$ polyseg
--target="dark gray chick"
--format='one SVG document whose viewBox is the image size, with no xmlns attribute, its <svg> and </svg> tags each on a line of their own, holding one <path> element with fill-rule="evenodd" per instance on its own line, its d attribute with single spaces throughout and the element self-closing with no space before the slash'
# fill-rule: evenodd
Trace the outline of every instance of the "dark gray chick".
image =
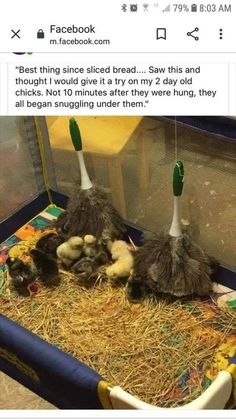
<svg viewBox="0 0 236 419">
<path fill-rule="evenodd" d="M 56 250 L 58 246 L 62 243 L 62 240 L 57 234 L 53 233 L 48 233 L 40 238 L 37 242 L 36 245 L 36 249 L 38 249 L 51 256 L 55 258 L 57 257 Z"/>
<path fill-rule="evenodd" d="M 71 270 L 74 274 L 78 275 L 79 282 L 86 286 L 91 286 L 94 282 L 97 276 L 97 268 L 99 267 L 99 263 L 94 259 L 89 257 L 83 257 L 72 266 Z"/>
<path fill-rule="evenodd" d="M 127 299 L 132 303 L 139 303 L 144 300 L 148 292 L 148 290 L 141 278 L 134 277 L 132 274 L 127 281 L 127 286 L 126 291 Z"/>
<path fill-rule="evenodd" d="M 31 293 L 29 287 L 32 282 L 34 282 L 37 277 L 37 272 L 33 270 L 31 266 L 27 264 L 26 264 L 21 260 L 22 259 L 9 257 L 6 261 L 9 270 L 9 274 L 12 280 L 12 283 L 14 288 L 17 292 L 20 295 L 25 296 L 29 296 Z"/>
<path fill-rule="evenodd" d="M 60 284 L 60 280 L 59 271 L 56 259 L 49 255 L 38 249 L 33 249 L 29 252 L 32 258 L 37 270 L 40 277 L 45 286 L 56 286 Z"/>
</svg>

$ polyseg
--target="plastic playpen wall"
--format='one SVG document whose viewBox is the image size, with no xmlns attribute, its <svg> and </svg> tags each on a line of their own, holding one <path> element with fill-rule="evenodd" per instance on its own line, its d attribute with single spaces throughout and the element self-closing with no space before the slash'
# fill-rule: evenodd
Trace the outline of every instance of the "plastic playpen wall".
<svg viewBox="0 0 236 419">
<path fill-rule="evenodd" d="M 144 229 L 158 232 L 169 227 L 172 209 L 171 182 L 172 169 L 176 156 L 176 146 L 174 142 L 174 121 L 169 118 L 138 118 L 132 121 L 132 128 L 126 117 L 92 117 L 85 120 L 78 116 L 77 121 L 81 124 L 82 137 L 88 150 L 85 154 L 89 172 L 94 180 L 108 192 L 110 198 L 127 220 Z M 177 157 L 183 160 L 185 167 L 185 185 L 182 200 L 182 222 L 184 227 L 191 232 L 193 238 L 230 269 L 235 270 L 236 266 L 234 238 L 236 234 L 236 121 L 228 118 L 189 117 L 180 119 L 177 130 Z M 61 117 L 37 118 L 36 123 L 34 117 L 0 117 L 0 221 L 4 220 L 49 188 L 68 195 L 80 178 L 77 159 L 71 144 L 67 127 L 67 118 Z M 98 129 L 104 138 L 103 150 L 97 149 L 96 142 Z M 86 128 L 93 123 L 93 135 Z M 112 141 L 116 141 L 117 147 L 111 150 Z M 61 130 L 62 119 L 65 129 Z"/>
</svg>

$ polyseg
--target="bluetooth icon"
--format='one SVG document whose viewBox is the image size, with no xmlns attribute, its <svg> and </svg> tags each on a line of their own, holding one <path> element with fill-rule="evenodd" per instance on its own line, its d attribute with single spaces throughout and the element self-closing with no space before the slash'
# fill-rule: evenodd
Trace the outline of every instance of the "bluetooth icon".
<svg viewBox="0 0 236 419">
<path fill-rule="evenodd" d="M 123 4 L 121 8 L 122 11 L 125 12 L 127 11 L 127 5 L 125 4 Z"/>
</svg>

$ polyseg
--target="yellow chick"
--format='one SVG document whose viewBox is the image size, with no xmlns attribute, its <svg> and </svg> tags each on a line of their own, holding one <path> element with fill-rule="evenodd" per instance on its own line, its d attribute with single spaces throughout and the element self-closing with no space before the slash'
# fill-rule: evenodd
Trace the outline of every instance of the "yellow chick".
<svg viewBox="0 0 236 419">
<path fill-rule="evenodd" d="M 78 260 L 81 255 L 82 252 L 83 240 L 80 236 L 73 236 L 65 242 L 58 246 L 57 251 L 57 255 L 60 260 L 68 267 L 72 265 L 76 260 Z"/>
<path fill-rule="evenodd" d="M 111 244 L 109 246 L 113 261 L 114 260 L 115 261 L 111 266 L 107 267 L 106 272 L 107 276 L 112 277 L 116 277 L 120 278 L 124 277 L 128 277 L 133 266 L 133 257 L 129 250 L 128 245 L 125 241 L 121 240 L 116 240 L 118 241 L 115 241 Z"/>
<path fill-rule="evenodd" d="M 89 256 L 87 257 L 92 257 L 96 256 L 96 254 L 98 250 L 98 246 L 96 240 L 96 238 L 92 235 L 85 235 L 83 241 L 84 239 L 83 250 L 84 255 Z"/>
</svg>

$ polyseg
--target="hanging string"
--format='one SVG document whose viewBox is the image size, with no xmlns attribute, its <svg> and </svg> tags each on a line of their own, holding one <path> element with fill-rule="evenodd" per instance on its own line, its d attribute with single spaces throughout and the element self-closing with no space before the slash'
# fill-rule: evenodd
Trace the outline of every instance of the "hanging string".
<svg viewBox="0 0 236 419">
<path fill-rule="evenodd" d="M 175 136 L 174 140 L 175 148 L 175 159 L 177 162 L 178 158 L 178 146 L 177 131 L 177 124 L 176 115 L 175 118 L 175 133 L 174 138 Z"/>
<path fill-rule="evenodd" d="M 49 175 L 47 167 L 45 150 L 44 145 L 43 138 L 42 134 L 38 117 L 34 117 L 34 118 L 36 129 L 38 140 L 39 148 L 41 159 L 43 176 L 45 185 L 45 188 L 51 205 L 53 205 L 53 201 L 50 189 L 49 182 Z"/>
</svg>

